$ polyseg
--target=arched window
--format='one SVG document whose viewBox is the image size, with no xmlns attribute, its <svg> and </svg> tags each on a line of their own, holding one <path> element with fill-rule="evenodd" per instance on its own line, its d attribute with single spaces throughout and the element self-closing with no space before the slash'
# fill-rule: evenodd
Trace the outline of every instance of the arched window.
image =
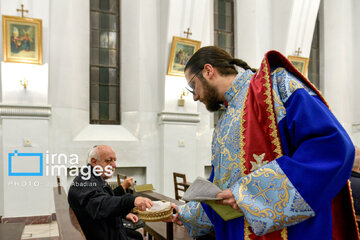
<svg viewBox="0 0 360 240">
<path fill-rule="evenodd" d="M 234 45 L 234 0 L 214 0 L 214 45 L 223 49 L 229 53 L 233 56 L 235 52 Z M 220 118 L 224 111 L 224 108 L 214 112 L 214 126 L 216 126 Z"/>
<path fill-rule="evenodd" d="M 119 0 L 90 0 L 90 124 L 120 124 L 120 38 L 120 5 Z"/>
<path fill-rule="evenodd" d="M 308 71 L 308 78 L 320 91 L 320 21 L 319 16 L 318 14 L 314 31 L 311 48 L 310 55 Z"/>
<path fill-rule="evenodd" d="M 234 56 L 234 0 L 214 0 L 214 45 L 219 47 L 225 50 Z"/>
</svg>

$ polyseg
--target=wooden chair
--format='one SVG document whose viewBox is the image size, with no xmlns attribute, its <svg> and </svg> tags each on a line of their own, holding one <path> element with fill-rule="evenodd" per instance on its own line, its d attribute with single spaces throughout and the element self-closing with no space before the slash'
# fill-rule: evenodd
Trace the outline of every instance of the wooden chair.
<svg viewBox="0 0 360 240">
<path fill-rule="evenodd" d="M 60 177 L 57 178 L 58 186 L 53 188 L 54 194 L 54 198 L 56 214 L 56 218 L 58 226 L 59 234 L 59 239 L 62 240 L 72 239 L 73 240 L 86 240 L 85 236 L 83 233 L 79 223 L 71 207 L 69 206 L 67 196 L 64 189 L 60 184 Z"/>
<path fill-rule="evenodd" d="M 182 195 L 180 195 L 180 191 L 185 192 L 189 186 L 191 184 L 186 181 L 186 175 L 181 173 L 173 172 L 174 183 L 175 193 L 175 198 L 176 200 L 180 200 L 182 199 Z M 181 180 L 179 181 L 178 182 L 178 177 Z"/>
</svg>

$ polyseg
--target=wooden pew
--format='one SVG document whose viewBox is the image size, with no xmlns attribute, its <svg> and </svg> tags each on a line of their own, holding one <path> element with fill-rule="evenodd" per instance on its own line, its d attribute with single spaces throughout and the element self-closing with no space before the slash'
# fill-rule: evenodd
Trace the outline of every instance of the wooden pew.
<svg viewBox="0 0 360 240">
<path fill-rule="evenodd" d="M 149 233 L 149 240 L 152 240 L 152 236 L 157 240 L 168 240 L 179 239 L 183 240 L 192 239 L 189 235 L 184 226 L 179 226 L 170 222 L 146 222 L 146 224 L 143 228 Z M 139 196 L 146 197 L 154 201 L 165 200 L 174 203 L 179 206 L 185 203 L 156 192 L 150 191 L 145 191 L 143 192 L 134 192 L 134 196 Z"/>
<path fill-rule="evenodd" d="M 59 236 L 60 240 L 86 240 L 85 236 L 83 233 L 79 223 L 73 211 L 69 206 L 67 196 L 63 187 L 59 186 L 53 188 L 56 214 L 56 216 L 59 232 Z"/>
<path fill-rule="evenodd" d="M 24 221 L 23 223 L 1 223 L 0 226 L 0 239 L 3 240 L 21 240 L 21 238 L 25 225 Z"/>
</svg>

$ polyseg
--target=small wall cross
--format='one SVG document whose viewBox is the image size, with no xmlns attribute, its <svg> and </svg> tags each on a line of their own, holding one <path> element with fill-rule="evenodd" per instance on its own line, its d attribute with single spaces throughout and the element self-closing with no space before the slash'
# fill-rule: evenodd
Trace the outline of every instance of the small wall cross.
<svg viewBox="0 0 360 240">
<path fill-rule="evenodd" d="M 21 9 L 16 9 L 17 12 L 21 11 L 22 17 L 24 17 L 24 12 L 28 13 L 29 11 L 28 10 L 24 10 L 23 6 L 24 7 L 23 3 L 22 5 L 21 3 Z"/>
<path fill-rule="evenodd" d="M 299 47 L 297 51 L 294 52 L 298 55 L 297 56 L 301 55 L 299 54 L 302 53 L 302 52 Z"/>
<path fill-rule="evenodd" d="M 186 34 L 186 38 L 189 38 L 189 35 L 192 35 L 191 31 L 190 33 L 190 28 L 187 28 L 187 31 L 184 31 L 184 34 Z"/>
</svg>

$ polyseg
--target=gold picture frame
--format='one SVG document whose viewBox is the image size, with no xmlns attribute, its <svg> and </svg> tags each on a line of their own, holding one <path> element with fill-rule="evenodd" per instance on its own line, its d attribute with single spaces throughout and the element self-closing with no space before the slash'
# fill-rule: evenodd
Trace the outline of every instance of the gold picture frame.
<svg viewBox="0 0 360 240">
<path fill-rule="evenodd" d="M 293 65 L 302 75 L 306 77 L 307 71 L 308 70 L 309 58 L 302 57 L 296 56 L 288 56 L 289 61 L 293 64 Z"/>
<path fill-rule="evenodd" d="M 184 69 L 187 62 L 194 53 L 200 48 L 201 42 L 199 41 L 173 36 L 172 43 L 169 60 L 167 73 L 168 75 L 179 76 L 184 76 Z"/>
<path fill-rule="evenodd" d="M 42 64 L 42 19 L 27 18 L 11 16 L 2 15 L 3 29 L 3 56 L 4 62 L 26 63 L 33 64 Z"/>
</svg>

